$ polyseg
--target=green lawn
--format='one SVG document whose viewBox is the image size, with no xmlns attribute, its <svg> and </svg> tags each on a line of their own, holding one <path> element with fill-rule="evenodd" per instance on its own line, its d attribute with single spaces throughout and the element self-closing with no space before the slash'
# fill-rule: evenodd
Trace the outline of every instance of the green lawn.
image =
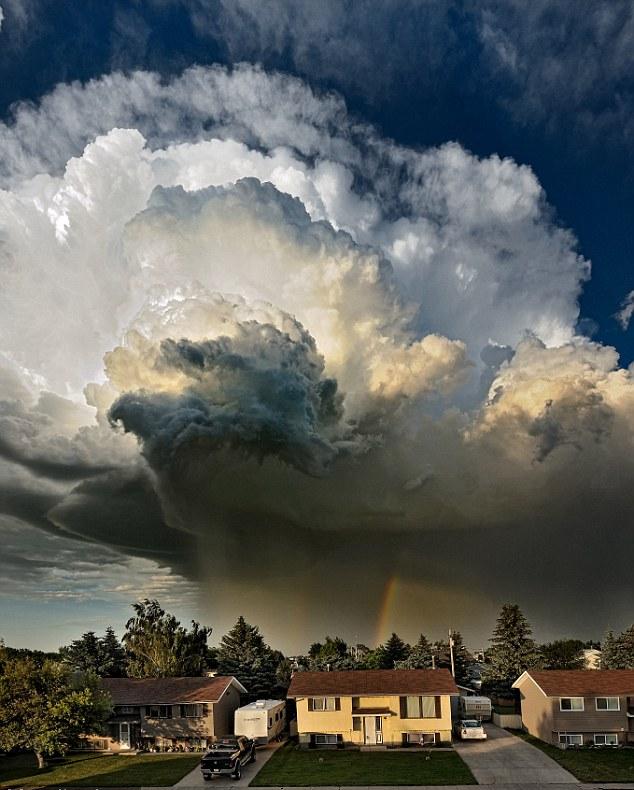
<svg viewBox="0 0 634 790">
<path fill-rule="evenodd" d="M 0 787 L 84 786 L 103 787 L 172 786 L 200 762 L 201 755 L 189 754 L 163 754 L 119 756 L 87 754 L 83 753 L 52 760 L 47 768 L 38 771 L 34 755 L 19 755 L 0 758 Z"/>
<path fill-rule="evenodd" d="M 560 749 L 525 733 L 513 731 L 515 735 L 522 738 L 543 751 L 582 782 L 634 782 L 634 748 L 606 749 Z"/>
<path fill-rule="evenodd" d="M 424 751 L 416 749 L 405 751 L 362 752 L 354 750 L 334 750 L 300 749 L 294 744 L 288 744 L 277 751 L 255 777 L 249 786 L 309 786 L 332 785 L 336 786 L 373 785 L 421 785 L 476 784 L 474 777 L 456 752 L 448 751 Z"/>
</svg>

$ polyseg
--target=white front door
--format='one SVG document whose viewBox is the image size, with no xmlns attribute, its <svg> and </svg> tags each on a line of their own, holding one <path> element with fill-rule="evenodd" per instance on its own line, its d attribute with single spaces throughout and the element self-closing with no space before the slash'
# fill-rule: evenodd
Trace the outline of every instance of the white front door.
<svg viewBox="0 0 634 790">
<path fill-rule="evenodd" d="M 366 745 L 376 745 L 377 741 L 376 734 L 376 716 L 364 716 L 365 737 L 364 741 Z"/>
<path fill-rule="evenodd" d="M 121 722 L 119 726 L 120 732 L 119 740 L 122 749 L 130 749 L 131 744 L 130 741 L 130 724 L 127 722 Z"/>
</svg>

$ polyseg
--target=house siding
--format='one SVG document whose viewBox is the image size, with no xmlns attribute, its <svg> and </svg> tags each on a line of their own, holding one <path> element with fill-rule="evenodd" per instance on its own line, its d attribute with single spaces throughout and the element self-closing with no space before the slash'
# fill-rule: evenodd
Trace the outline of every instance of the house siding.
<svg viewBox="0 0 634 790">
<path fill-rule="evenodd" d="M 584 711 L 560 711 L 560 697 L 546 696 L 530 676 L 522 684 L 520 689 L 522 720 L 522 725 L 530 734 L 546 742 L 558 745 L 560 734 L 582 734 L 585 745 L 594 743 L 594 734 L 616 733 L 620 744 L 634 741 L 634 729 L 631 725 L 632 719 L 627 716 L 629 697 L 619 695 L 620 711 L 596 711 L 596 696 L 584 696 Z"/>
<path fill-rule="evenodd" d="M 435 696 L 438 700 L 436 711 L 440 716 L 420 718 L 401 718 L 400 696 L 393 695 L 383 696 L 354 696 L 359 705 L 353 708 L 353 696 L 339 696 L 339 710 L 323 711 L 309 710 L 309 697 L 297 697 L 297 723 L 300 744 L 307 746 L 311 744 L 311 736 L 325 734 L 338 735 L 343 744 L 364 745 L 363 723 L 360 731 L 353 730 L 353 716 L 371 717 L 380 716 L 381 722 L 382 742 L 384 746 L 402 746 L 404 733 L 434 733 L 438 743 L 451 741 L 451 708 L 449 695 L 429 695 L 420 696 Z M 366 713 L 367 709 L 380 711 L 380 713 Z"/>
</svg>

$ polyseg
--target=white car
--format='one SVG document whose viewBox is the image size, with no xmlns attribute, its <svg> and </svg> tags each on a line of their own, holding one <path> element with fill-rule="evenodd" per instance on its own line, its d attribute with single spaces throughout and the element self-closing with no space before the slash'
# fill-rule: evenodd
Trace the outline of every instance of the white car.
<svg viewBox="0 0 634 790">
<path fill-rule="evenodd" d="M 488 738 L 481 721 L 475 719 L 460 719 L 454 725 L 454 733 L 463 740 L 472 739 L 482 740 Z"/>
</svg>

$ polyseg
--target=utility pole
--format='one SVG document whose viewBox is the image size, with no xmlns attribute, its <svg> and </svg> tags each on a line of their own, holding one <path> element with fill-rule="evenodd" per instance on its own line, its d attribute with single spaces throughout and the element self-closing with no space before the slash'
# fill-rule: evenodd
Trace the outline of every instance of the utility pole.
<svg viewBox="0 0 634 790">
<path fill-rule="evenodd" d="M 452 629 L 449 629 L 448 635 L 449 637 L 448 641 L 450 653 L 451 667 L 451 672 L 455 680 L 455 668 L 454 653 L 453 649 L 454 645 L 454 641 L 452 635 Z"/>
</svg>

